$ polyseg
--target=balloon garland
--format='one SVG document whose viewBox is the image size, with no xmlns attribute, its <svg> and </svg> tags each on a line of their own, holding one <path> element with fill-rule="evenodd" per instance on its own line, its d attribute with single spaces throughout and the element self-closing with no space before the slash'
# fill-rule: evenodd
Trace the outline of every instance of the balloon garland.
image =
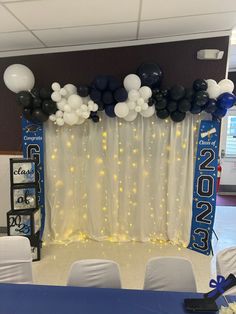
<svg viewBox="0 0 236 314">
<path fill-rule="evenodd" d="M 79 125 L 90 119 L 95 123 L 99 122 L 99 111 L 105 111 L 106 115 L 112 118 L 117 117 L 129 121 L 134 121 L 139 114 L 145 118 L 151 117 L 155 113 L 158 118 L 163 119 L 170 117 L 172 121 L 177 122 L 183 121 L 187 112 L 194 114 L 198 114 L 204 111 L 212 115 L 213 119 L 220 119 L 224 117 L 229 109 L 236 104 L 236 96 L 233 94 L 234 86 L 233 82 L 227 79 L 223 79 L 218 83 L 214 80 L 210 79 L 206 80 L 200 79 L 196 79 L 193 83 L 191 88 L 186 88 L 180 85 L 175 85 L 168 89 L 161 89 L 161 84 L 163 76 L 163 72 L 158 64 L 150 63 L 143 63 L 137 70 L 137 74 L 128 74 L 124 79 L 122 83 L 113 76 L 103 75 L 97 76 L 89 86 L 83 86 L 81 85 L 77 87 L 72 84 L 67 84 L 63 87 L 55 81 L 50 88 L 34 88 L 35 79 L 31 70 L 25 66 L 20 64 L 14 64 L 10 66 L 5 70 L 3 78 L 6 85 L 10 90 L 17 94 L 17 103 L 21 106 L 23 115 L 27 120 L 34 121 L 44 122 L 49 119 L 57 125 L 62 127 L 64 124 L 73 125 Z"/>
</svg>

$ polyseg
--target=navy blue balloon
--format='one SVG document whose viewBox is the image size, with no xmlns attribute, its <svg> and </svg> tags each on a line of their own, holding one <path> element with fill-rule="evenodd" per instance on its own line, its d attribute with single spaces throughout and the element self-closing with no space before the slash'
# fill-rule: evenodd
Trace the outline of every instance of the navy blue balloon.
<svg viewBox="0 0 236 314">
<path fill-rule="evenodd" d="M 113 95 L 111 91 L 105 91 L 104 93 L 103 91 L 102 97 L 102 101 L 105 105 L 109 105 L 114 103 L 114 99 Z"/>
<path fill-rule="evenodd" d="M 120 87 L 121 87 L 121 85 L 120 81 L 115 78 L 116 77 L 110 76 L 108 78 L 108 84 L 107 89 L 113 92 Z"/>
<path fill-rule="evenodd" d="M 195 105 L 193 105 L 190 110 L 191 113 L 193 114 L 197 114 L 201 113 L 202 109 L 202 107 Z"/>
<path fill-rule="evenodd" d="M 95 102 L 99 102 L 101 100 L 101 96 L 102 96 L 100 91 L 96 89 L 92 89 L 90 92 L 90 98 Z"/>
<path fill-rule="evenodd" d="M 217 105 L 219 108 L 228 109 L 232 107 L 232 106 L 236 104 L 236 98 L 233 94 L 229 93 L 224 93 L 220 95 L 217 100 Z"/>
<path fill-rule="evenodd" d="M 125 88 L 121 87 L 122 88 L 118 88 L 114 93 L 114 97 L 117 102 L 123 102 L 127 100 L 128 96 L 128 94 Z"/>
<path fill-rule="evenodd" d="M 114 111 L 115 106 L 113 105 L 108 105 L 106 106 L 105 107 L 105 112 L 107 116 L 112 117 L 110 118 L 116 117 L 116 115 Z"/>
<path fill-rule="evenodd" d="M 217 103 L 215 99 L 209 99 L 208 103 L 206 105 L 204 110 L 208 113 L 212 113 L 216 111 L 217 109 Z"/>
<path fill-rule="evenodd" d="M 102 91 L 106 90 L 108 83 L 108 77 L 104 75 L 101 75 L 97 76 L 94 80 L 93 84 L 94 84 L 98 90 Z"/>
<path fill-rule="evenodd" d="M 225 108 L 217 108 L 217 110 L 213 113 L 211 114 L 215 117 L 218 118 L 222 118 L 226 115 L 227 111 L 227 109 Z"/>
<path fill-rule="evenodd" d="M 163 75 L 163 73 L 159 65 L 154 63 L 145 63 L 141 65 L 140 65 L 137 71 L 137 75 L 140 77 L 142 85 L 145 86 L 154 87 L 160 86 Z"/>
</svg>

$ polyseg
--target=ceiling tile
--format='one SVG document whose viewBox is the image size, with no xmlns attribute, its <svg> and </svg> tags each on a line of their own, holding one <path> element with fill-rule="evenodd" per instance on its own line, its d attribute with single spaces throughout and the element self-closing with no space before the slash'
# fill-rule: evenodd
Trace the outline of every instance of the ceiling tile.
<svg viewBox="0 0 236 314">
<path fill-rule="evenodd" d="M 236 19 L 236 13 L 226 13 L 224 14 L 205 15 L 197 16 L 165 19 L 148 21 L 144 21 L 140 23 L 139 39 L 148 38 L 163 37 L 190 34 L 195 34 L 205 32 L 219 31 L 226 30 L 230 30 L 234 26 Z"/>
<path fill-rule="evenodd" d="M 138 18 L 139 4 L 139 0 L 82 0 L 78 1 L 74 0 L 43 0 L 39 1 L 29 1 L 5 4 L 29 29 L 39 29 L 71 27 L 85 25 L 90 25 L 125 22 L 136 21 Z"/>
<path fill-rule="evenodd" d="M 131 40 L 136 38 L 137 26 L 137 21 L 132 23 L 112 24 L 107 25 L 93 26 L 86 26 L 80 27 L 59 29 L 39 30 L 34 32 L 38 38 L 44 42 L 48 47 L 57 46 L 76 45 L 83 44 L 105 42 L 110 42 L 127 40 Z"/>
<path fill-rule="evenodd" d="M 7 9 L 5 9 L 0 3 L 0 32 L 5 32 L 16 31 L 25 30 L 25 27 L 10 13 L 9 13 Z"/>
<path fill-rule="evenodd" d="M 155 19 L 179 16 L 196 15 L 213 13 L 224 12 L 230 12 L 234 10 L 236 11 L 236 0 L 229 0 L 225 1 L 219 0 L 177 0 L 164 0 L 166 1 L 160 0 L 143 0 L 142 4 L 142 8 L 141 19 L 144 20 L 151 19 Z"/>
<path fill-rule="evenodd" d="M 25 49 L 39 48 L 44 47 L 30 32 L 25 31 L 23 32 L 2 33 L 0 33 L 0 51 L 20 50 Z"/>
</svg>

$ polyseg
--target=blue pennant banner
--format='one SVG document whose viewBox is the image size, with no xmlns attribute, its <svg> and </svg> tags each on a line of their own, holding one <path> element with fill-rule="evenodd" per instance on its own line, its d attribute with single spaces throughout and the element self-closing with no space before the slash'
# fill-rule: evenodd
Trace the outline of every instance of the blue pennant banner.
<svg viewBox="0 0 236 314">
<path fill-rule="evenodd" d="M 202 120 L 200 125 L 195 169 L 193 193 L 192 212 L 192 220 L 190 240 L 188 248 L 209 256 L 212 250 L 211 243 L 215 213 L 216 199 L 217 173 L 219 147 L 220 127 L 220 123 L 217 121 Z"/>
<path fill-rule="evenodd" d="M 32 158 L 36 159 L 36 163 L 37 167 L 39 181 L 38 182 L 38 205 L 40 209 L 41 213 L 41 239 L 43 233 L 45 221 L 45 205 L 44 182 L 44 141 L 43 124 L 38 122 L 31 122 L 27 120 L 23 117 L 22 120 L 22 126 L 23 158 Z"/>
</svg>

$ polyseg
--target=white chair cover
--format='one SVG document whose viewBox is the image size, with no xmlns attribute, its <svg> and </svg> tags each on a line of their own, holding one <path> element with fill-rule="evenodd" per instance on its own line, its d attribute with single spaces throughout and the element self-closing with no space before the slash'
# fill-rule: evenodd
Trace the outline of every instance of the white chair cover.
<svg viewBox="0 0 236 314">
<path fill-rule="evenodd" d="M 28 238 L 19 236 L 7 236 L 3 237 L 0 237 L 0 283 L 16 283 L 25 284 L 33 282 L 32 273 L 32 261 L 31 248 L 30 243 Z"/>
<path fill-rule="evenodd" d="M 67 285 L 72 286 L 86 287 L 109 288 L 121 288 L 120 272 L 118 264 L 113 261 L 108 260 L 92 259 L 87 260 L 82 260 L 74 262 L 71 267 L 68 278 Z"/>
<path fill-rule="evenodd" d="M 217 275 L 221 275 L 225 277 L 225 278 L 231 273 L 235 275 L 236 277 L 236 247 L 229 247 L 231 248 L 227 248 L 219 252 L 216 256 L 216 267 Z M 225 293 L 229 294 L 236 294 L 236 287 L 234 287 L 232 288 Z"/>
<path fill-rule="evenodd" d="M 173 291 L 196 292 L 196 284 L 191 262 L 183 258 L 177 257 L 160 257 L 151 259 L 147 262 L 146 267 L 144 285 L 144 290 L 150 290 Z"/>
</svg>

